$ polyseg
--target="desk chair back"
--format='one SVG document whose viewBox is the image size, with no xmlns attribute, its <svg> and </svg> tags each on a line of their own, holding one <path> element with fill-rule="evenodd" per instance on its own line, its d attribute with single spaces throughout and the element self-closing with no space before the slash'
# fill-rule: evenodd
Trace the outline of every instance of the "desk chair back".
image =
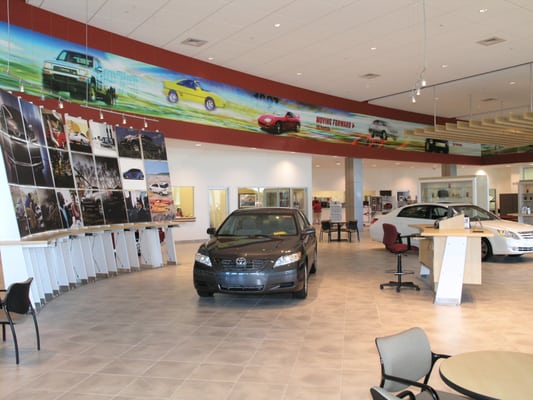
<svg viewBox="0 0 533 400">
<path fill-rule="evenodd" d="M 4 342 L 6 339 L 6 325 L 10 326 L 11 331 L 14 343 L 16 358 L 16 363 L 19 364 L 19 351 L 17 338 L 15 328 L 14 314 L 25 315 L 29 313 L 32 315 L 35 328 L 37 343 L 37 349 L 40 350 L 40 339 L 38 326 L 36 317 L 36 313 L 29 296 L 30 286 L 32 282 L 33 278 L 29 277 L 26 281 L 11 284 L 6 291 L 5 297 L 1 300 L 1 305 L 4 311 L 5 319 L 0 319 L 0 324 L 2 324 L 2 337 Z"/>
<path fill-rule="evenodd" d="M 322 240 L 324 232 L 325 233 L 328 235 L 328 241 L 331 241 L 331 229 L 332 229 L 331 225 L 331 221 L 327 220 L 322 220 L 321 223 L 320 238 L 319 236 L 320 241 Z"/>
<path fill-rule="evenodd" d="M 396 254 L 406 252 L 409 248 L 408 244 L 402 243 L 399 238 L 399 233 L 396 228 L 394 224 L 383 223 L 383 243 L 387 249 L 391 252 Z"/>
</svg>

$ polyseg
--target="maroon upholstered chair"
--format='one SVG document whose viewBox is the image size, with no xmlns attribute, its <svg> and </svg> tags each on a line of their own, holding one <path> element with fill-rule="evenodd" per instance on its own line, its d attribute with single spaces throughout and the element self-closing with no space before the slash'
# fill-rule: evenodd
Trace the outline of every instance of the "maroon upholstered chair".
<svg viewBox="0 0 533 400">
<path fill-rule="evenodd" d="M 383 238 L 383 243 L 390 252 L 397 255 L 397 265 L 395 270 L 390 270 L 386 272 L 395 274 L 397 279 L 396 281 L 390 281 L 387 283 L 380 284 L 380 289 L 387 287 L 395 287 L 398 293 L 402 287 L 405 287 L 420 290 L 419 286 L 411 282 L 402 281 L 402 276 L 415 273 L 412 271 L 404 271 L 402 264 L 402 257 L 404 253 L 415 248 L 411 246 L 410 241 L 403 243 L 395 225 L 384 223 L 383 228 L 384 233 Z"/>
</svg>

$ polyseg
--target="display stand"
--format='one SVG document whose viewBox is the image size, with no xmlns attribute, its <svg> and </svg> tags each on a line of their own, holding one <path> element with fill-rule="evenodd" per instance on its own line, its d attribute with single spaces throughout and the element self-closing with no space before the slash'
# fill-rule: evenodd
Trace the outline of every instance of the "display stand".
<svg viewBox="0 0 533 400">
<path fill-rule="evenodd" d="M 424 238 L 420 242 L 419 260 L 423 269 L 427 269 L 435 292 L 435 304 L 461 305 L 463 284 L 481 284 L 481 237 L 493 235 L 492 233 L 482 230 L 465 229 L 465 223 L 463 214 L 455 217 L 439 221 L 439 227 L 415 225 L 421 231 L 420 235 Z"/>
</svg>

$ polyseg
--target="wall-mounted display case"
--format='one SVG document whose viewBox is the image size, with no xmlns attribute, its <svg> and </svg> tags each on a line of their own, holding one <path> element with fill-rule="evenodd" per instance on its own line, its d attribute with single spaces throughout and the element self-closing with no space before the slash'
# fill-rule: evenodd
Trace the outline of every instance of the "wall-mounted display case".
<svg viewBox="0 0 533 400">
<path fill-rule="evenodd" d="M 485 175 L 478 175 L 474 176 L 452 176 L 436 178 L 419 178 L 419 184 L 420 202 L 426 202 L 468 203 L 477 205 L 487 210 L 489 209 L 489 198 L 488 177 Z"/>
<path fill-rule="evenodd" d="M 521 180 L 518 184 L 518 222 L 530 224 L 533 224 L 533 180 Z"/>
</svg>

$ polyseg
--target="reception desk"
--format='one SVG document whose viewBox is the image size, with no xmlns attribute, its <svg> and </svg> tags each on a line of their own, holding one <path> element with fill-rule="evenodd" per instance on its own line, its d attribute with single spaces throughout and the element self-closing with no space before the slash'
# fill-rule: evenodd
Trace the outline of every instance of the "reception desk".
<svg viewBox="0 0 533 400">
<path fill-rule="evenodd" d="M 194 218 L 182 218 L 171 221 L 148 223 L 131 223 L 85 227 L 45 232 L 24 237 L 20 240 L 0 242 L 4 272 L 5 285 L 31 277 L 35 278 L 31 288 L 31 297 L 34 304 L 39 307 L 60 293 L 97 279 L 142 268 L 157 268 L 163 266 L 164 262 L 168 264 L 176 264 L 177 260 L 172 229 L 179 226 L 179 223 L 194 221 Z M 159 229 L 164 231 L 164 242 L 160 243 Z"/>
<path fill-rule="evenodd" d="M 435 304 L 459 305 L 461 301 L 463 284 L 482 284 L 481 237 L 493 235 L 490 232 L 478 229 L 464 229 L 464 219 L 463 215 L 440 221 L 439 228 L 423 225 L 415 225 L 420 231 L 419 260 L 422 266 L 422 274 L 428 274 L 432 285 L 435 291 Z"/>
</svg>

